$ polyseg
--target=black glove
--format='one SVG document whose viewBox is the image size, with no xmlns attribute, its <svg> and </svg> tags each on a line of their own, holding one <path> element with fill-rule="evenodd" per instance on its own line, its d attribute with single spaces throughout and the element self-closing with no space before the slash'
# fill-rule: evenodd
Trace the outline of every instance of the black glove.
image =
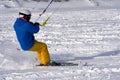
<svg viewBox="0 0 120 80">
<path fill-rule="evenodd" d="M 34 23 L 35 26 L 39 26 L 40 24 L 37 22 Z"/>
</svg>

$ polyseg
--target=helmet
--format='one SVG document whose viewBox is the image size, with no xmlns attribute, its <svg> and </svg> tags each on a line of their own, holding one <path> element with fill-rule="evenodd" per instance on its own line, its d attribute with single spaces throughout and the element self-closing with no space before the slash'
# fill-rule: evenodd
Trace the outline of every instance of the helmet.
<svg viewBox="0 0 120 80">
<path fill-rule="evenodd" d="M 31 11 L 30 11 L 26 9 L 23 9 L 25 10 L 21 10 L 19 13 L 19 16 L 22 17 L 28 21 L 30 20 L 31 16 Z"/>
<path fill-rule="evenodd" d="M 27 10 L 28 9 L 24 9 L 20 11 L 19 14 L 20 15 L 29 15 L 27 16 L 31 15 L 31 11 Z"/>
</svg>

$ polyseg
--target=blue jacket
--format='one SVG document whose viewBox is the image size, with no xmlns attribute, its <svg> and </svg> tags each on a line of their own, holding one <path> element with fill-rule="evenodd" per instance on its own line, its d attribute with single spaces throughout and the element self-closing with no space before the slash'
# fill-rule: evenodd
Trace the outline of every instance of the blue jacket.
<svg viewBox="0 0 120 80">
<path fill-rule="evenodd" d="M 18 40 L 20 44 L 22 49 L 25 50 L 29 50 L 34 44 L 34 39 L 35 41 L 34 36 L 33 34 L 38 32 L 39 30 L 39 26 L 34 25 L 31 23 L 24 20 L 20 18 L 17 18 L 17 19 L 14 25 L 14 29 L 16 33 L 17 37 Z"/>
</svg>

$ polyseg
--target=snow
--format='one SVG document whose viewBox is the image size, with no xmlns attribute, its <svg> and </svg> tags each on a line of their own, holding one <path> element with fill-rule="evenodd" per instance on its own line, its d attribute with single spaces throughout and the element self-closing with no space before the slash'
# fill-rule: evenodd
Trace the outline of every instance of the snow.
<svg viewBox="0 0 120 80">
<path fill-rule="evenodd" d="M 0 56 L 0 80 L 82 80 L 119 80 L 120 78 L 120 22 L 120 4 L 119 6 L 120 1 L 118 0 L 72 0 L 69 2 L 54 3 L 52 4 L 44 15 L 42 15 L 39 21 L 41 24 L 48 16 L 52 16 L 51 17 L 46 26 L 47 27 L 41 27 L 41 31 L 39 33 L 35 35 L 37 40 L 45 42 L 49 45 L 48 46 L 52 60 L 54 60 L 60 62 L 87 62 L 87 66 L 79 66 L 82 64 L 78 66 L 50 67 L 42 67 L 36 68 L 34 65 L 37 63 L 36 58 L 36 53 L 32 52 L 24 51 L 22 51 L 17 41 L 15 33 L 13 29 L 13 25 L 18 15 L 19 10 L 26 8 L 31 10 L 33 15 L 31 21 L 35 21 L 36 20 L 38 16 L 46 6 L 49 3 L 43 2 L 40 3 L 31 1 L 26 2 L 18 0 L 0 0 Z M 52 13 L 55 12 L 54 14 Z"/>
</svg>

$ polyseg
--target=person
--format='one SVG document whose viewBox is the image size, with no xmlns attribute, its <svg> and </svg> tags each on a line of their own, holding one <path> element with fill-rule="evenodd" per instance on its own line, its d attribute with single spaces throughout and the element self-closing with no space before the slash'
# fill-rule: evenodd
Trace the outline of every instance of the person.
<svg viewBox="0 0 120 80">
<path fill-rule="evenodd" d="M 17 18 L 14 24 L 14 30 L 15 30 L 18 41 L 21 47 L 24 51 L 33 51 L 37 52 L 37 55 L 38 59 L 41 63 L 39 65 L 47 66 L 50 65 L 59 65 L 61 64 L 57 63 L 56 62 L 51 60 L 50 57 L 50 56 L 47 45 L 46 43 L 40 42 L 35 39 L 34 34 L 38 33 L 40 29 L 40 24 L 36 22 L 34 23 L 30 22 L 31 16 L 31 11 L 26 9 L 22 10 L 19 12 L 19 18 Z"/>
</svg>

